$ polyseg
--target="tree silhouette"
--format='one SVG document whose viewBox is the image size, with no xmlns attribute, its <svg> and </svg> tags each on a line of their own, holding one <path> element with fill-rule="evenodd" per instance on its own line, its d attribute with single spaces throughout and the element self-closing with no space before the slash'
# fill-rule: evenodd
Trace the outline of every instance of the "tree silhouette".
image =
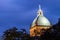
<svg viewBox="0 0 60 40">
<path fill-rule="evenodd" d="M 30 36 L 29 37 L 29 33 L 28 35 L 25 29 L 21 29 L 20 31 L 16 31 L 19 30 L 15 27 L 12 28 L 5 31 L 4 32 L 3 36 L 3 40 L 28 40 Z"/>
<path fill-rule="evenodd" d="M 14 38 L 18 37 L 18 34 L 17 29 L 18 28 L 14 27 L 13 28 L 6 30 L 3 35 L 3 39 L 6 40 L 14 40 Z"/>
</svg>

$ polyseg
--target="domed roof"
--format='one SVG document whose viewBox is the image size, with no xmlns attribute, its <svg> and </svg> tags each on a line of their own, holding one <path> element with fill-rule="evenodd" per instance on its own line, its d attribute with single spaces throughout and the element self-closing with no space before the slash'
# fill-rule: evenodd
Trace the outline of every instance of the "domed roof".
<svg viewBox="0 0 60 40">
<path fill-rule="evenodd" d="M 51 26 L 50 22 L 49 21 L 46 17 L 42 16 L 39 16 L 35 18 L 31 26 L 32 27 L 36 25 L 45 26 Z"/>
<path fill-rule="evenodd" d="M 51 26 L 50 22 L 49 21 L 46 17 L 43 16 L 43 11 L 39 8 L 37 17 L 35 18 L 31 26 L 32 27 L 36 25 L 37 25 L 40 26 L 38 25 L 43 26 Z"/>
<path fill-rule="evenodd" d="M 37 21 L 37 25 L 41 25 L 50 26 L 50 22 L 49 21 L 46 17 L 42 16 L 39 16 L 36 21 Z"/>
</svg>

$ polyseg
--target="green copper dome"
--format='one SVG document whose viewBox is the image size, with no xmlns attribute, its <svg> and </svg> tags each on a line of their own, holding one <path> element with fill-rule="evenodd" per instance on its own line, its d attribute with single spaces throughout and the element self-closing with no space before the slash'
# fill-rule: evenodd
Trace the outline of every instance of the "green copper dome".
<svg viewBox="0 0 60 40">
<path fill-rule="evenodd" d="M 40 26 L 38 25 L 43 26 L 51 26 L 50 22 L 47 18 L 43 16 L 43 10 L 42 12 L 41 8 L 39 8 L 37 17 L 36 17 L 32 23 L 31 27 L 35 26 L 36 25 L 37 25 Z M 39 5 L 39 7 L 40 7 L 40 6 Z"/>
<path fill-rule="evenodd" d="M 50 26 L 51 25 L 49 21 L 46 17 L 42 16 L 38 16 L 37 21 L 36 19 L 37 25 L 39 25 Z"/>
<path fill-rule="evenodd" d="M 50 21 L 45 17 L 43 16 L 39 16 L 35 18 L 31 26 L 32 26 L 32 27 L 36 25 L 45 26 L 51 26 Z"/>
</svg>

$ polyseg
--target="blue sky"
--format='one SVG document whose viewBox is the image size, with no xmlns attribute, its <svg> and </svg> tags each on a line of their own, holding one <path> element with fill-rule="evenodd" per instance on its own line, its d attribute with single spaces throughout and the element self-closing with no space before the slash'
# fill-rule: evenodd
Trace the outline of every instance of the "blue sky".
<svg viewBox="0 0 60 40">
<path fill-rule="evenodd" d="M 49 19 L 52 24 L 53 24 L 57 23 L 58 19 L 60 16 L 60 0 L 0 0 L 0 36 L 3 32 L 4 31 L 15 26 L 20 29 L 21 28 L 26 28 L 24 29 L 29 30 L 29 28 L 32 22 L 37 15 L 38 8 L 39 4 L 41 5 L 42 9 L 44 12 L 44 16 L 45 16 Z"/>
</svg>

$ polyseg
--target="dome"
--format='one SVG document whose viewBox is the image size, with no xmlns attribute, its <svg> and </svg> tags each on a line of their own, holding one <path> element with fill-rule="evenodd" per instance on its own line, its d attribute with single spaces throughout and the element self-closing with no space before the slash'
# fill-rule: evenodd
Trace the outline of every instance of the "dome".
<svg viewBox="0 0 60 40">
<path fill-rule="evenodd" d="M 36 25 L 45 26 L 51 26 L 50 22 L 49 21 L 46 17 L 42 16 L 39 16 L 35 18 L 31 26 L 32 27 Z"/>
<path fill-rule="evenodd" d="M 32 23 L 31 27 L 32 27 L 36 25 L 41 26 L 51 26 L 50 21 L 44 16 L 43 15 L 43 10 L 42 12 L 41 8 L 39 8 L 37 17 L 36 17 Z"/>
<path fill-rule="evenodd" d="M 46 17 L 42 16 L 39 16 L 36 21 L 37 21 L 37 25 L 39 25 L 50 26 L 51 25 L 49 21 Z"/>
</svg>

